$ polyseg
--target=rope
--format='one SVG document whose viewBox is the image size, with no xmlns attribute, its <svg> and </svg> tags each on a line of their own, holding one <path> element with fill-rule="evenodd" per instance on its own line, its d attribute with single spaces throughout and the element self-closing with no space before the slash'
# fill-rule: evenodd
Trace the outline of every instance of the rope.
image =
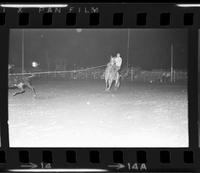
<svg viewBox="0 0 200 173">
<path fill-rule="evenodd" d="M 107 64 L 103 65 L 102 65 L 88 68 L 75 70 L 61 71 L 55 71 L 41 72 L 35 72 L 29 73 L 31 72 L 23 73 L 15 73 L 9 74 L 10 76 L 19 75 L 33 75 L 36 74 L 34 75 L 39 74 L 51 74 L 62 73 L 66 73 L 70 72 L 68 73 L 73 72 L 74 73 L 83 71 L 87 71 L 93 69 L 99 68 L 102 67 L 107 66 Z"/>
</svg>

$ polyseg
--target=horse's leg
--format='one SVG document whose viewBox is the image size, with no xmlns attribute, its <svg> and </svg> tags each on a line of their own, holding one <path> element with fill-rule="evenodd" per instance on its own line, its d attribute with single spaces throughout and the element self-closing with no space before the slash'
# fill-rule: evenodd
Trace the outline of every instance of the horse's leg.
<svg viewBox="0 0 200 173">
<path fill-rule="evenodd" d="M 109 91 L 110 89 L 110 85 L 109 78 L 106 82 L 106 89 L 104 90 Z"/>
<path fill-rule="evenodd" d="M 117 82 L 117 88 L 119 88 L 120 84 L 120 75 L 118 73 Z"/>
<path fill-rule="evenodd" d="M 117 84 L 117 88 L 119 88 L 120 84 L 120 82 L 118 78 Z"/>
<path fill-rule="evenodd" d="M 115 83 L 115 89 L 117 89 L 118 85 L 118 80 L 116 78 Z"/>
<path fill-rule="evenodd" d="M 109 85 L 107 89 L 107 90 L 111 90 L 110 89 L 112 85 L 113 80 L 111 79 L 108 80 Z"/>
<path fill-rule="evenodd" d="M 119 87 L 119 83 L 120 85 L 119 80 L 120 79 L 116 79 L 115 82 L 115 89 L 116 91 Z"/>
<path fill-rule="evenodd" d="M 106 78 L 105 83 L 106 85 L 105 90 L 107 90 L 108 86 L 108 80 Z"/>
<path fill-rule="evenodd" d="M 26 85 L 29 89 L 31 89 L 34 94 L 34 97 L 36 97 L 36 93 L 35 88 L 30 84 L 32 83 L 27 82 Z"/>
<path fill-rule="evenodd" d="M 115 89 L 119 88 L 120 82 L 120 77 L 118 73 L 117 76 L 115 80 Z"/>
</svg>

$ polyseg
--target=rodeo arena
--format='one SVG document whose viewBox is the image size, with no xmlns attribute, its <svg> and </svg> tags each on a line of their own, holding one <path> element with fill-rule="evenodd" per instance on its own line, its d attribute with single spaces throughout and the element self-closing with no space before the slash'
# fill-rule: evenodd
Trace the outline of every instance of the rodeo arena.
<svg viewBox="0 0 200 173">
<path fill-rule="evenodd" d="M 21 56 L 21 62 L 17 65 L 10 60 L 8 65 L 9 77 L 8 91 L 9 103 L 9 134 L 11 147 L 188 147 L 188 118 L 187 71 L 178 69 L 174 65 L 174 45 L 172 44 L 169 52 L 170 64 L 170 68 L 159 68 L 148 70 L 130 63 L 131 56 L 129 55 L 130 41 L 128 36 L 126 48 L 126 55 L 118 51 L 108 54 L 104 63 L 91 66 L 79 66 L 79 64 L 73 64 L 70 68 L 67 61 L 63 58 L 46 59 L 47 68 L 43 68 L 42 62 L 35 60 L 26 62 L 26 58 L 24 54 L 24 35 L 22 35 Z"/>
</svg>

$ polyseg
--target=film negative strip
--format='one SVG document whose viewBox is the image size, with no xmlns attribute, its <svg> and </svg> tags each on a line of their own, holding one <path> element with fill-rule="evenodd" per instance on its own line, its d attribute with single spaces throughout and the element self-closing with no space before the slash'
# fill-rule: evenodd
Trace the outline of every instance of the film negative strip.
<svg viewBox="0 0 200 173">
<path fill-rule="evenodd" d="M 200 116 L 198 112 L 199 82 L 200 64 L 198 60 L 199 40 L 200 13 L 198 4 L 157 4 L 101 3 L 70 3 L 68 4 L 0 4 L 0 55 L 1 59 L 0 78 L 0 130 L 0 171 L 14 172 L 120 172 L 200 172 Z"/>
</svg>

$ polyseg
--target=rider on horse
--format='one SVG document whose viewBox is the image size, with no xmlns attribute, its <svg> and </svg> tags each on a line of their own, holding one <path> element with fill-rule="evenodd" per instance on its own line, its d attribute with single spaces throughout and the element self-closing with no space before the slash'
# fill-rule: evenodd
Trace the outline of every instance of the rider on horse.
<svg viewBox="0 0 200 173">
<path fill-rule="evenodd" d="M 107 65 L 107 67 L 104 74 L 105 74 L 106 92 L 107 91 L 109 91 L 111 87 L 113 81 L 115 81 L 115 87 L 118 88 L 120 84 L 119 78 L 120 78 L 119 72 L 118 71 L 120 70 L 122 62 L 122 60 L 119 53 L 118 53 L 116 57 L 112 57 L 111 55 L 110 61 Z"/>
<path fill-rule="evenodd" d="M 121 68 L 122 62 L 122 58 L 121 58 L 119 53 L 118 52 L 116 57 L 112 57 L 111 55 L 110 63 L 112 66 L 113 64 L 116 71 L 116 73 L 117 71 L 118 73 Z"/>
</svg>

